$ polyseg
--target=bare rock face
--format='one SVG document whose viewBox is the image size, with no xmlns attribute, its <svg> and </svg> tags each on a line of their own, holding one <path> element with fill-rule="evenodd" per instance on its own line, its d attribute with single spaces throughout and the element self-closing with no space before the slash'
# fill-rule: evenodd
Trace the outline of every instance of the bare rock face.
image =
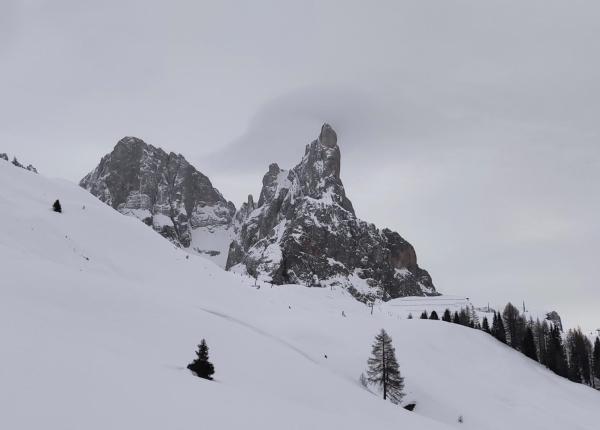
<svg viewBox="0 0 600 430">
<path fill-rule="evenodd" d="M 186 248 L 192 244 L 194 230 L 202 228 L 211 232 L 216 229 L 228 229 L 235 213 L 235 206 L 226 200 L 217 189 L 213 187 L 209 179 L 188 163 L 182 155 L 166 152 L 134 137 L 125 137 L 119 141 L 112 152 L 102 158 L 98 166 L 81 180 L 80 185 L 109 205 L 124 214 L 136 217 L 153 228 L 162 235 L 177 245 Z M 197 250 L 209 254 L 219 250 Z"/>
<path fill-rule="evenodd" d="M 346 195 L 340 176 L 340 152 L 335 131 L 328 124 L 324 124 L 318 138 L 308 145 L 300 163 L 291 170 L 283 170 L 276 164 L 271 164 L 263 179 L 263 187 L 257 204 L 250 198 L 235 215 L 235 239 L 230 247 L 226 268 L 269 280 L 275 284 L 301 283 L 310 286 L 338 285 L 346 288 L 361 301 L 376 298 L 387 299 L 410 295 L 437 295 L 429 273 L 418 266 L 415 248 L 397 233 L 387 229 L 379 230 L 373 225 L 356 218 L 352 204 Z"/>
<path fill-rule="evenodd" d="M 560 315 L 555 311 L 551 311 L 546 314 L 546 320 L 550 321 L 551 322 L 561 331 L 563 330 L 562 321 Z"/>
</svg>

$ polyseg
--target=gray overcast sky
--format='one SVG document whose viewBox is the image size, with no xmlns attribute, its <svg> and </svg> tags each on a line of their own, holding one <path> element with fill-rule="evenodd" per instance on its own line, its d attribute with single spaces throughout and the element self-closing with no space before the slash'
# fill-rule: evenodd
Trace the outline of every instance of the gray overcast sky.
<svg viewBox="0 0 600 430">
<path fill-rule="evenodd" d="M 258 194 L 262 176 L 271 161 L 288 168 L 300 160 L 304 145 L 316 136 L 322 122 L 329 121 L 338 132 L 342 156 L 342 178 L 360 218 L 397 230 L 415 245 L 421 265 L 430 271 L 440 292 L 469 295 L 481 302 L 527 301 L 532 307 L 557 309 L 570 323 L 581 323 L 585 329 L 600 327 L 599 251 L 600 179 L 600 1 L 472 0 L 245 2 L 1 0 L 0 9 L 0 149 L 36 165 L 45 174 L 79 181 L 122 136 L 134 135 L 164 149 L 182 153 L 238 206 L 248 193 Z"/>
</svg>

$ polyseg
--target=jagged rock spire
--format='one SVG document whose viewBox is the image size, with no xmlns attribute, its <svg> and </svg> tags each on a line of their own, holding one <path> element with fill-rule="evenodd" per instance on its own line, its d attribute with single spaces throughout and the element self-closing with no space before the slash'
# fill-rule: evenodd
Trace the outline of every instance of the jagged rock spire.
<svg viewBox="0 0 600 430">
<path fill-rule="evenodd" d="M 319 137 L 319 142 L 323 145 L 327 147 L 332 148 L 337 145 L 337 134 L 333 129 L 327 122 L 322 125 L 321 131 Z"/>
<path fill-rule="evenodd" d="M 437 295 L 428 273 L 418 266 L 414 247 L 397 233 L 387 229 L 379 230 L 373 225 L 357 219 L 351 202 L 346 196 L 340 176 L 341 156 L 336 133 L 327 122 L 321 128 L 318 138 L 307 145 L 304 156 L 299 164 L 290 170 L 283 170 L 276 164 L 271 164 L 263 179 L 263 186 L 257 209 L 250 213 L 245 205 L 236 215 L 238 236 L 231 246 L 226 268 L 240 270 L 253 276 L 266 278 L 275 284 L 298 283 L 309 285 L 342 285 L 361 300 L 376 297 L 386 299 L 408 295 Z"/>
</svg>

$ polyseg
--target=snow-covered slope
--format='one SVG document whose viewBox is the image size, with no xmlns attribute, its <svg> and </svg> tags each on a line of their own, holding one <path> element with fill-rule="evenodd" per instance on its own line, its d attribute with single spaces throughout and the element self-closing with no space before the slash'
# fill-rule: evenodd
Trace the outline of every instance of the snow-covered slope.
<svg viewBox="0 0 600 430">
<path fill-rule="evenodd" d="M 224 429 L 336 429 L 395 428 L 429 429 L 460 428 L 595 429 L 600 393 L 560 378 L 483 333 L 439 321 L 405 320 L 383 309 L 370 310 L 341 289 L 308 288 L 297 286 L 251 288 L 254 280 L 224 271 L 206 259 L 185 253 L 133 218 L 124 217 L 73 183 L 45 178 L 0 162 L 0 394 L 0 429 L 178 429 L 201 428 Z M 393 336 L 402 373 L 406 377 L 407 401 L 418 401 L 414 414 L 386 402 L 359 386 L 358 377 L 365 367 L 373 337 L 382 326 Z M 204 337 L 208 342 L 216 371 L 214 383 L 193 377 L 184 367 L 194 356 L 195 345 Z M 64 213 L 56 214 L 48 208 L 59 197 Z M 456 422 L 459 415 L 464 416 L 464 424 Z"/>
</svg>

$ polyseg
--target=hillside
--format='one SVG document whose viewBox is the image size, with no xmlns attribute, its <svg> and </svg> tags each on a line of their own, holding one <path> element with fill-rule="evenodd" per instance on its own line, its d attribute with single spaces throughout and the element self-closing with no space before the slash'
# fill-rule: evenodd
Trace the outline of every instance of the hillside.
<svg viewBox="0 0 600 430">
<path fill-rule="evenodd" d="M 0 293 L 0 352 L 2 359 L 0 374 L 0 428 L 15 429 L 201 428 L 322 429 L 444 429 L 457 427 L 467 429 L 596 429 L 600 393 L 561 378 L 481 332 L 438 321 L 401 319 L 384 308 L 371 311 L 342 288 L 311 288 L 262 284 L 260 289 L 252 288 L 255 280 L 223 270 L 209 260 L 182 251 L 136 219 L 123 216 L 73 183 L 45 178 L 0 162 L 0 260 L 3 266 Z M 407 401 L 417 401 L 416 413 L 387 403 L 361 387 L 357 378 L 365 369 L 373 337 L 382 326 L 392 335 L 406 385 Z M 195 345 L 205 337 L 216 369 L 214 383 L 194 378 L 184 367 L 194 356 Z M 64 213 L 53 213 L 49 206 L 59 197 Z"/>
</svg>

